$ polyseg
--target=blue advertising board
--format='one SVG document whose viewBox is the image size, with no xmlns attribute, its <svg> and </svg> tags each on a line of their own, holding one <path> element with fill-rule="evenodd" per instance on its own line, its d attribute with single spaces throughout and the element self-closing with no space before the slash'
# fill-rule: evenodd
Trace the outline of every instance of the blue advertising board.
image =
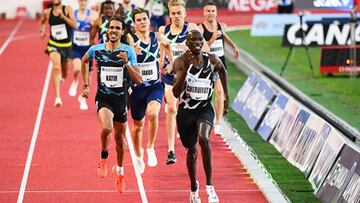
<svg viewBox="0 0 360 203">
<path fill-rule="evenodd" d="M 232 104 L 232 108 L 235 109 L 233 110 L 239 114 L 240 114 L 241 110 L 243 107 L 247 99 L 251 92 L 254 88 L 259 79 L 255 73 L 251 73 L 246 80 L 243 85 L 238 92 Z"/>
</svg>

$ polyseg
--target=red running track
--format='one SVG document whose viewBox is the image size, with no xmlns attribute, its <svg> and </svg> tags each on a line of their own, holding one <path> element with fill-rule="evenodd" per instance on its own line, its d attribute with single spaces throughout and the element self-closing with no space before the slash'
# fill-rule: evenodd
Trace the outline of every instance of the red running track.
<svg viewBox="0 0 360 203">
<path fill-rule="evenodd" d="M 91 85 L 92 89 L 88 112 L 79 110 L 76 97 L 71 97 L 66 94 L 72 79 L 70 74 L 68 80 L 63 83 L 62 90 L 63 107 L 59 109 L 53 108 L 54 94 L 50 85 L 47 95 L 38 134 L 24 193 L 24 202 L 141 202 L 139 188 L 135 175 L 129 151 L 126 151 L 125 160 L 126 190 L 124 194 L 118 194 L 114 187 L 114 177 L 110 172 L 108 177 L 101 179 L 96 176 L 96 169 L 100 147 L 100 127 L 97 120 L 94 102 L 95 80 Z M 48 58 L 43 52 L 47 40 L 40 40 L 38 36 L 38 21 L 24 21 L 14 38 L 0 57 L 0 66 L 2 71 L 0 75 L 1 98 L 0 133 L 2 140 L 0 147 L 0 161 L 2 168 L 0 172 L 0 202 L 13 202 L 17 201 L 34 128 L 36 120 L 48 65 Z M 176 149 L 178 160 L 176 164 L 169 166 L 165 164 L 167 149 L 166 139 L 164 131 L 164 121 L 165 115 L 163 110 L 160 115 L 160 127 L 155 148 L 159 163 L 155 168 L 146 167 L 145 172 L 142 177 L 147 202 L 188 202 L 189 194 L 189 181 L 187 175 L 185 159 L 185 151 L 178 138 L 176 142 Z M 241 164 L 226 146 L 221 137 L 212 135 L 211 142 L 213 153 L 213 181 L 221 202 L 266 202 L 264 197 Z M 206 203 L 205 180 L 201 159 L 198 159 L 198 175 L 201 199 Z M 1 21 L 0 25 L 3 29 L 0 33 L 10 33 L 18 21 Z M 109 163 L 115 164 L 115 157 L 114 143 L 111 139 Z M 8 38 L 0 35 L 0 42 L 3 43 Z M 145 148 L 146 138 L 144 135 L 143 145 Z"/>
</svg>

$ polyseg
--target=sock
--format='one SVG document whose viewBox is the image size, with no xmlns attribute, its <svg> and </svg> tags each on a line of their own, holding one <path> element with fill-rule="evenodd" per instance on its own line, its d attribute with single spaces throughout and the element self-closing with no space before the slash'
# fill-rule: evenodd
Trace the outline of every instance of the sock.
<svg viewBox="0 0 360 203">
<path fill-rule="evenodd" d="M 121 175 L 124 175 L 124 167 L 121 167 L 117 165 L 116 168 L 116 172 Z"/>
<path fill-rule="evenodd" d="M 108 151 L 101 151 L 101 158 L 103 159 L 107 159 L 108 157 Z"/>
</svg>

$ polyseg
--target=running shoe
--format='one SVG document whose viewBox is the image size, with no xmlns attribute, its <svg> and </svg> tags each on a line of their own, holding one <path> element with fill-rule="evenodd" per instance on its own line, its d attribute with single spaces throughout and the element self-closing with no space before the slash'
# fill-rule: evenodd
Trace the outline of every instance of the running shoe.
<svg viewBox="0 0 360 203">
<path fill-rule="evenodd" d="M 113 165 L 112 170 L 116 177 L 115 186 L 116 190 L 120 193 L 124 193 L 123 192 L 125 189 L 125 182 L 124 175 L 119 174 L 116 170 L 116 166 L 114 166 Z"/>
<path fill-rule="evenodd" d="M 157 159 L 155 152 L 155 150 L 151 148 L 147 148 L 147 152 L 148 162 L 147 160 L 148 166 L 152 167 L 156 166 L 158 162 Z"/>
<path fill-rule="evenodd" d="M 57 107 L 62 107 L 62 101 L 60 97 L 56 97 L 55 100 L 54 106 Z"/>
<path fill-rule="evenodd" d="M 135 165 L 135 169 L 136 169 L 138 173 L 143 174 L 145 169 L 145 164 L 143 160 L 143 157 L 138 157 L 136 156 L 135 160 L 136 158 Z"/>
<path fill-rule="evenodd" d="M 88 110 L 88 106 L 86 101 L 86 97 L 85 99 L 81 94 L 78 98 L 78 99 L 80 106 L 80 110 Z"/>
<path fill-rule="evenodd" d="M 73 81 L 71 84 L 70 88 L 69 89 L 69 95 L 73 97 L 76 96 L 77 92 L 78 82 Z"/>
<path fill-rule="evenodd" d="M 220 124 L 215 124 L 214 127 L 214 131 L 215 135 L 222 135 L 222 128 Z"/>
<path fill-rule="evenodd" d="M 191 191 L 190 192 L 190 203 L 201 203 L 201 200 L 199 194 L 199 182 L 197 181 L 196 180 L 197 188 L 195 192 Z"/>
<path fill-rule="evenodd" d="M 211 203 L 218 203 L 219 201 L 219 199 L 215 191 L 214 186 L 210 185 L 206 185 L 206 190 L 208 197 L 208 202 Z"/>
<path fill-rule="evenodd" d="M 174 151 L 169 151 L 167 155 L 166 165 L 167 164 L 168 165 L 176 163 L 177 159 L 175 154 Z"/>
<path fill-rule="evenodd" d="M 107 176 L 108 172 L 108 168 L 107 159 L 100 159 L 99 164 L 98 162 L 97 173 L 98 177 L 103 178 Z"/>
</svg>

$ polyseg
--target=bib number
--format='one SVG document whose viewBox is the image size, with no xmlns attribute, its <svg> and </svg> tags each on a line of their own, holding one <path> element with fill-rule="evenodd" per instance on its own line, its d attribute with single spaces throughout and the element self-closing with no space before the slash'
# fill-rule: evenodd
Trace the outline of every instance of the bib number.
<svg viewBox="0 0 360 203">
<path fill-rule="evenodd" d="M 219 57 L 225 56 L 224 55 L 224 49 L 222 39 L 218 39 L 216 40 L 211 44 L 210 49 L 210 53 L 212 53 Z"/>
<path fill-rule="evenodd" d="M 105 84 L 106 87 L 113 88 L 118 88 L 123 87 L 123 75 L 124 75 L 123 71 L 124 71 L 123 67 L 101 67 L 101 72 L 100 77 L 101 83 Z"/>
<path fill-rule="evenodd" d="M 74 31 L 74 43 L 79 46 L 89 46 L 90 44 L 90 37 L 89 32 Z"/>
<path fill-rule="evenodd" d="M 209 98 L 209 94 L 211 90 L 211 82 L 209 79 L 197 78 L 192 77 L 194 76 L 190 76 L 186 78 L 187 85 L 186 88 L 186 93 L 194 100 L 198 100 L 203 101 L 201 100 L 206 100 Z"/>
<path fill-rule="evenodd" d="M 68 34 L 66 29 L 66 25 L 64 24 L 58 24 L 60 25 L 55 25 L 51 26 L 51 34 L 54 39 L 58 40 L 62 40 L 68 38 Z"/>
<path fill-rule="evenodd" d="M 157 66 L 156 61 L 152 62 L 144 63 L 140 63 L 138 64 L 140 68 L 143 81 L 147 81 L 156 80 L 158 79 Z"/>
</svg>

